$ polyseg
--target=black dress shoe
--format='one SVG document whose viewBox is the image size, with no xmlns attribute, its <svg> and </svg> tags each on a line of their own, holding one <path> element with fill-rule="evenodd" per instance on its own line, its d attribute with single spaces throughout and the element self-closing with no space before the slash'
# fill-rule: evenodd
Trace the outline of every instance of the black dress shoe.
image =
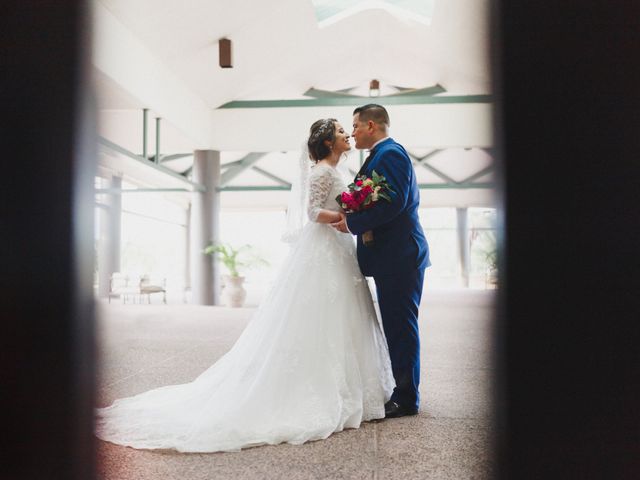
<svg viewBox="0 0 640 480">
<path fill-rule="evenodd" d="M 397 417 L 416 415 L 418 412 L 418 408 L 414 407 L 403 407 L 392 401 L 388 401 L 385 405 L 385 418 L 399 418 Z"/>
</svg>

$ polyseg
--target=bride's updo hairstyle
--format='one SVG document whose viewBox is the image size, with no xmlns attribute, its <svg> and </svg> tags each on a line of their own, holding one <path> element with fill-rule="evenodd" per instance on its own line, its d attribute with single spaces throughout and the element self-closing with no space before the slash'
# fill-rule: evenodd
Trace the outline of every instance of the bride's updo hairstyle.
<svg viewBox="0 0 640 480">
<path fill-rule="evenodd" d="M 327 119 L 320 119 L 313 123 L 310 129 L 310 135 L 307 144 L 310 158 L 316 163 L 320 160 L 328 156 L 331 150 L 324 142 L 328 140 L 332 145 L 335 141 L 335 123 L 338 121 L 332 117 Z"/>
</svg>

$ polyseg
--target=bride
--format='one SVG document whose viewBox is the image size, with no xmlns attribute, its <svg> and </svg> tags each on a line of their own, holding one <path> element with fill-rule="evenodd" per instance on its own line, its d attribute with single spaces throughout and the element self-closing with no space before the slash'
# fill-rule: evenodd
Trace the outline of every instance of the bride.
<svg viewBox="0 0 640 480">
<path fill-rule="evenodd" d="M 142 449 L 173 449 L 183 452 L 235 451 L 246 447 L 286 442 L 296 444 L 328 437 L 331 433 L 360 426 L 361 422 L 385 417 L 384 404 L 390 398 L 394 385 L 386 342 L 378 322 L 369 289 L 358 267 L 352 235 L 336 231 L 328 225 L 340 220 L 340 209 L 334 198 L 347 188 L 336 168 L 341 157 L 350 149 L 349 136 L 335 119 L 321 119 L 312 124 L 307 146 L 314 164 L 302 186 L 308 188 L 307 214 L 310 221 L 302 228 L 270 291 L 231 350 L 190 383 L 161 387 L 132 397 L 116 400 L 110 407 L 97 409 L 96 435 L 103 440 Z M 308 171 L 309 159 L 305 158 L 304 171 Z"/>
</svg>

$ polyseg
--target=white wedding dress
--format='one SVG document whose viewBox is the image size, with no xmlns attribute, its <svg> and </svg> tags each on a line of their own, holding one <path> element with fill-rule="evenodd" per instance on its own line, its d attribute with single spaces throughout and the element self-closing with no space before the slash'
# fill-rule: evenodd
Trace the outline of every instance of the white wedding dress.
<svg viewBox="0 0 640 480">
<path fill-rule="evenodd" d="M 330 166 L 318 165 L 310 173 L 308 214 L 310 219 L 276 277 L 274 285 L 231 350 L 190 383 L 162 387 L 131 397 L 117 400 L 110 407 L 97 409 L 97 436 L 104 440 L 143 449 L 173 449 L 183 452 L 235 451 L 245 447 L 285 442 L 296 444 L 328 437 L 331 433 L 360 426 L 361 422 L 384 417 L 384 403 L 390 398 L 394 385 L 386 342 L 378 322 L 368 286 L 359 269 L 352 236 L 338 232 L 328 225 L 315 222 L 319 209 L 339 210 L 334 197 L 346 189 L 340 173 Z"/>
</svg>

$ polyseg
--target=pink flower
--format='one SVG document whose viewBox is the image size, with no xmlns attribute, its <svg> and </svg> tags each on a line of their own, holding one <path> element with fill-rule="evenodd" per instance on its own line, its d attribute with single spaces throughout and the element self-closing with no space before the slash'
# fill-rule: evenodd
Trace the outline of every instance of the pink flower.
<svg viewBox="0 0 640 480">
<path fill-rule="evenodd" d="M 341 193 L 336 199 L 342 208 L 349 212 L 356 212 L 371 208 L 378 202 L 380 198 L 390 201 L 387 195 L 388 190 L 393 192 L 387 183 L 385 178 L 379 175 L 374 170 L 372 179 L 365 176 L 359 176 L 351 186 L 349 191 Z"/>
</svg>

